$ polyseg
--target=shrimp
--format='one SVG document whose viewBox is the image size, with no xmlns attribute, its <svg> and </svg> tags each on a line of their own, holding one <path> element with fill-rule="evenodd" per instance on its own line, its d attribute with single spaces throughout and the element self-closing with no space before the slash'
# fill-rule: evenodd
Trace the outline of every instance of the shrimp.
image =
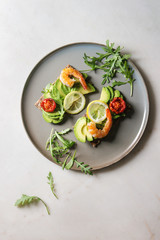
<svg viewBox="0 0 160 240">
<path fill-rule="evenodd" d="M 82 86 L 85 90 L 87 89 L 87 85 L 83 76 L 80 72 L 71 66 L 70 65 L 66 65 L 68 66 L 62 70 L 60 76 L 60 81 L 65 85 L 69 87 L 72 87 L 74 85 L 75 79 L 71 78 L 73 77 L 78 78 Z"/>
<path fill-rule="evenodd" d="M 105 125 L 103 129 L 97 129 L 96 124 L 95 122 L 91 121 L 91 122 L 87 124 L 88 130 L 93 137 L 96 138 L 104 138 L 109 132 L 112 126 L 112 118 L 110 110 L 107 107 L 106 112 L 106 117 L 107 119 Z"/>
</svg>

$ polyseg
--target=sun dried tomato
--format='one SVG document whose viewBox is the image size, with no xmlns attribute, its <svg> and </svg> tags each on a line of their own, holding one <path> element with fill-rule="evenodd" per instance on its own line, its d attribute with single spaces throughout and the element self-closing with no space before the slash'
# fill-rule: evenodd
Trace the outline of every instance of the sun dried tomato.
<svg viewBox="0 0 160 240">
<path fill-rule="evenodd" d="M 110 102 L 109 107 L 111 111 L 117 114 L 123 113 L 126 108 L 126 104 L 124 100 L 123 99 L 119 97 L 116 97 Z"/>
<path fill-rule="evenodd" d="M 53 112 L 55 110 L 56 106 L 56 105 L 55 101 L 51 98 L 48 98 L 44 99 L 41 103 L 41 108 L 46 112 Z"/>
</svg>

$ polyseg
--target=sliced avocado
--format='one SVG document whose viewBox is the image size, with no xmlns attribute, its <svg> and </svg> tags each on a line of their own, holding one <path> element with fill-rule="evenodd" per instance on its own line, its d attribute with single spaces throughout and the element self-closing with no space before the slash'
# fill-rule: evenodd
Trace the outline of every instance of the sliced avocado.
<svg viewBox="0 0 160 240">
<path fill-rule="evenodd" d="M 121 94 L 119 90 L 115 90 L 114 93 L 114 97 L 120 97 Z"/>
<path fill-rule="evenodd" d="M 57 78 L 56 85 L 57 89 L 59 92 L 61 97 L 65 97 L 66 96 L 65 92 L 64 92 L 62 87 L 63 83 L 58 79 Z"/>
<path fill-rule="evenodd" d="M 106 87 L 109 89 L 111 96 L 110 94 L 110 99 L 111 101 L 114 97 L 114 91 L 112 87 L 110 86 Z"/>
<path fill-rule="evenodd" d="M 42 115 L 45 121 L 49 123 L 53 122 L 52 121 L 51 117 L 50 119 L 43 111 Z"/>
<path fill-rule="evenodd" d="M 75 136 L 77 139 L 78 140 L 81 142 L 84 142 L 82 143 L 86 142 L 86 136 L 83 132 L 83 129 L 86 125 L 86 117 L 82 117 L 78 119 L 74 126 L 74 132 Z"/>
<path fill-rule="evenodd" d="M 87 125 L 85 125 L 82 130 L 82 132 L 86 135 L 87 141 L 93 141 L 93 137 L 92 136 L 89 132 L 87 128 Z"/>
<path fill-rule="evenodd" d="M 59 111 L 54 111 L 53 113 L 47 112 L 45 112 L 42 108 L 42 115 L 45 121 L 47 122 L 51 122 L 56 124 L 62 121 L 63 119 L 58 112 Z"/>
<path fill-rule="evenodd" d="M 87 89 L 84 89 L 80 83 L 79 87 L 77 87 L 77 91 L 81 92 L 83 94 L 87 94 L 93 92 L 95 92 L 95 89 L 93 85 L 89 83 L 87 85 Z M 75 87 L 76 89 L 76 86 Z"/>
<path fill-rule="evenodd" d="M 100 100 L 106 102 L 107 103 L 110 99 L 110 95 L 111 97 L 110 91 L 107 87 L 103 87 L 102 90 L 100 98 Z"/>
</svg>

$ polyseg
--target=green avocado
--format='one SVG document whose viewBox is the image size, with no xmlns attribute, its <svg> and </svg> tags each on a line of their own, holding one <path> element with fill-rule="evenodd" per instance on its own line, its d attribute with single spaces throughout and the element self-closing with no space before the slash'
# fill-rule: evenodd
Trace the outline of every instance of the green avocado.
<svg viewBox="0 0 160 240">
<path fill-rule="evenodd" d="M 62 87 L 63 85 L 63 83 L 58 79 L 57 78 L 56 85 L 58 92 L 59 90 L 60 96 L 64 98 L 66 95 Z"/>
<path fill-rule="evenodd" d="M 45 121 L 49 123 L 53 122 L 52 121 L 51 117 L 50 119 L 43 111 L 42 115 Z"/>
<path fill-rule="evenodd" d="M 114 97 L 114 91 L 112 87 L 110 86 L 106 87 L 109 89 L 110 93 L 110 99 L 111 101 Z"/>
<path fill-rule="evenodd" d="M 84 143 L 85 142 L 87 141 L 85 140 L 89 141 L 93 141 L 93 137 L 92 136 L 89 132 L 87 128 L 87 121 L 86 117 L 82 117 L 78 119 L 74 126 L 74 132 L 75 136 L 79 141 Z"/>
<path fill-rule="evenodd" d="M 74 126 L 74 132 L 75 136 L 77 139 L 78 140 L 81 142 L 84 142 L 82 143 L 86 142 L 86 136 L 84 132 L 83 133 L 83 129 L 86 125 L 86 117 L 82 117 L 78 119 Z"/>
<path fill-rule="evenodd" d="M 93 141 L 93 137 L 92 136 L 89 132 L 87 128 L 87 125 L 85 125 L 82 130 L 83 134 L 85 134 L 87 139 L 87 141 Z"/>
<path fill-rule="evenodd" d="M 42 115 L 45 121 L 47 122 L 56 124 L 61 122 L 63 119 L 58 112 L 59 111 L 54 111 L 53 113 L 45 112 L 42 108 Z"/>
<path fill-rule="evenodd" d="M 109 89 L 107 87 L 103 87 L 102 90 L 100 98 L 100 100 L 106 103 L 110 100 L 111 95 Z"/>
<path fill-rule="evenodd" d="M 95 89 L 93 85 L 89 83 L 87 83 L 87 89 L 84 89 L 80 83 L 79 86 L 77 84 L 77 88 L 75 85 L 76 91 L 78 91 L 85 95 L 86 94 L 90 93 L 95 92 Z"/>
<path fill-rule="evenodd" d="M 120 97 L 121 94 L 119 90 L 115 90 L 114 93 L 114 97 Z"/>
</svg>

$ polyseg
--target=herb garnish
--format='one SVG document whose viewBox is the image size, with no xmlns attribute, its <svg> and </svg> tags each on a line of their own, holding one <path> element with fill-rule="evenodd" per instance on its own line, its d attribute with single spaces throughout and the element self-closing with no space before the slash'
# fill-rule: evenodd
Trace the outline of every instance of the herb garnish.
<svg viewBox="0 0 160 240">
<path fill-rule="evenodd" d="M 53 176 L 51 172 L 50 171 L 47 177 L 49 181 L 48 183 L 50 186 L 52 192 L 54 196 L 58 199 L 58 198 L 55 192 L 55 188 L 54 183 Z"/>
<path fill-rule="evenodd" d="M 36 196 L 30 196 L 23 194 L 22 194 L 21 198 L 16 201 L 15 206 L 22 207 L 26 205 L 30 205 L 29 204 L 34 202 L 41 201 L 44 205 L 46 208 L 48 215 L 50 215 L 50 212 L 48 207 L 46 203 L 40 198 Z"/>
<path fill-rule="evenodd" d="M 101 48 L 103 49 L 105 53 L 95 53 L 99 56 L 97 57 L 91 57 L 84 53 L 84 62 L 92 69 L 86 70 L 83 71 L 90 71 L 100 69 L 106 72 L 102 75 L 103 79 L 102 84 L 103 86 L 106 82 L 108 83 L 115 77 L 116 73 L 120 73 L 124 75 L 126 79 L 126 82 L 120 83 L 116 81 L 115 80 L 112 86 L 118 86 L 120 85 L 129 83 L 130 85 L 130 96 L 134 95 L 133 94 L 133 83 L 135 80 L 133 77 L 134 70 L 131 69 L 128 63 L 128 59 L 130 58 L 130 54 L 126 54 L 122 55 L 120 51 L 122 49 L 119 45 L 115 50 L 114 45 L 114 43 L 109 44 L 109 40 L 106 41 L 106 46 Z"/>
<path fill-rule="evenodd" d="M 92 170 L 91 172 L 91 167 L 83 162 L 79 162 L 76 158 L 76 149 L 73 154 L 72 156 L 71 148 L 74 146 L 75 142 L 71 140 L 66 139 L 63 137 L 61 136 L 72 130 L 70 129 L 66 129 L 59 132 L 55 131 L 53 134 L 53 130 L 52 128 L 50 135 L 50 136 L 46 143 L 46 150 L 50 151 L 52 157 L 55 162 L 61 165 L 63 170 L 64 168 L 68 170 L 72 168 L 75 162 L 77 166 L 78 169 L 80 166 L 81 171 L 85 173 L 86 174 L 93 175 Z M 60 159 L 63 158 L 64 158 L 65 156 L 65 160 Z"/>
</svg>

